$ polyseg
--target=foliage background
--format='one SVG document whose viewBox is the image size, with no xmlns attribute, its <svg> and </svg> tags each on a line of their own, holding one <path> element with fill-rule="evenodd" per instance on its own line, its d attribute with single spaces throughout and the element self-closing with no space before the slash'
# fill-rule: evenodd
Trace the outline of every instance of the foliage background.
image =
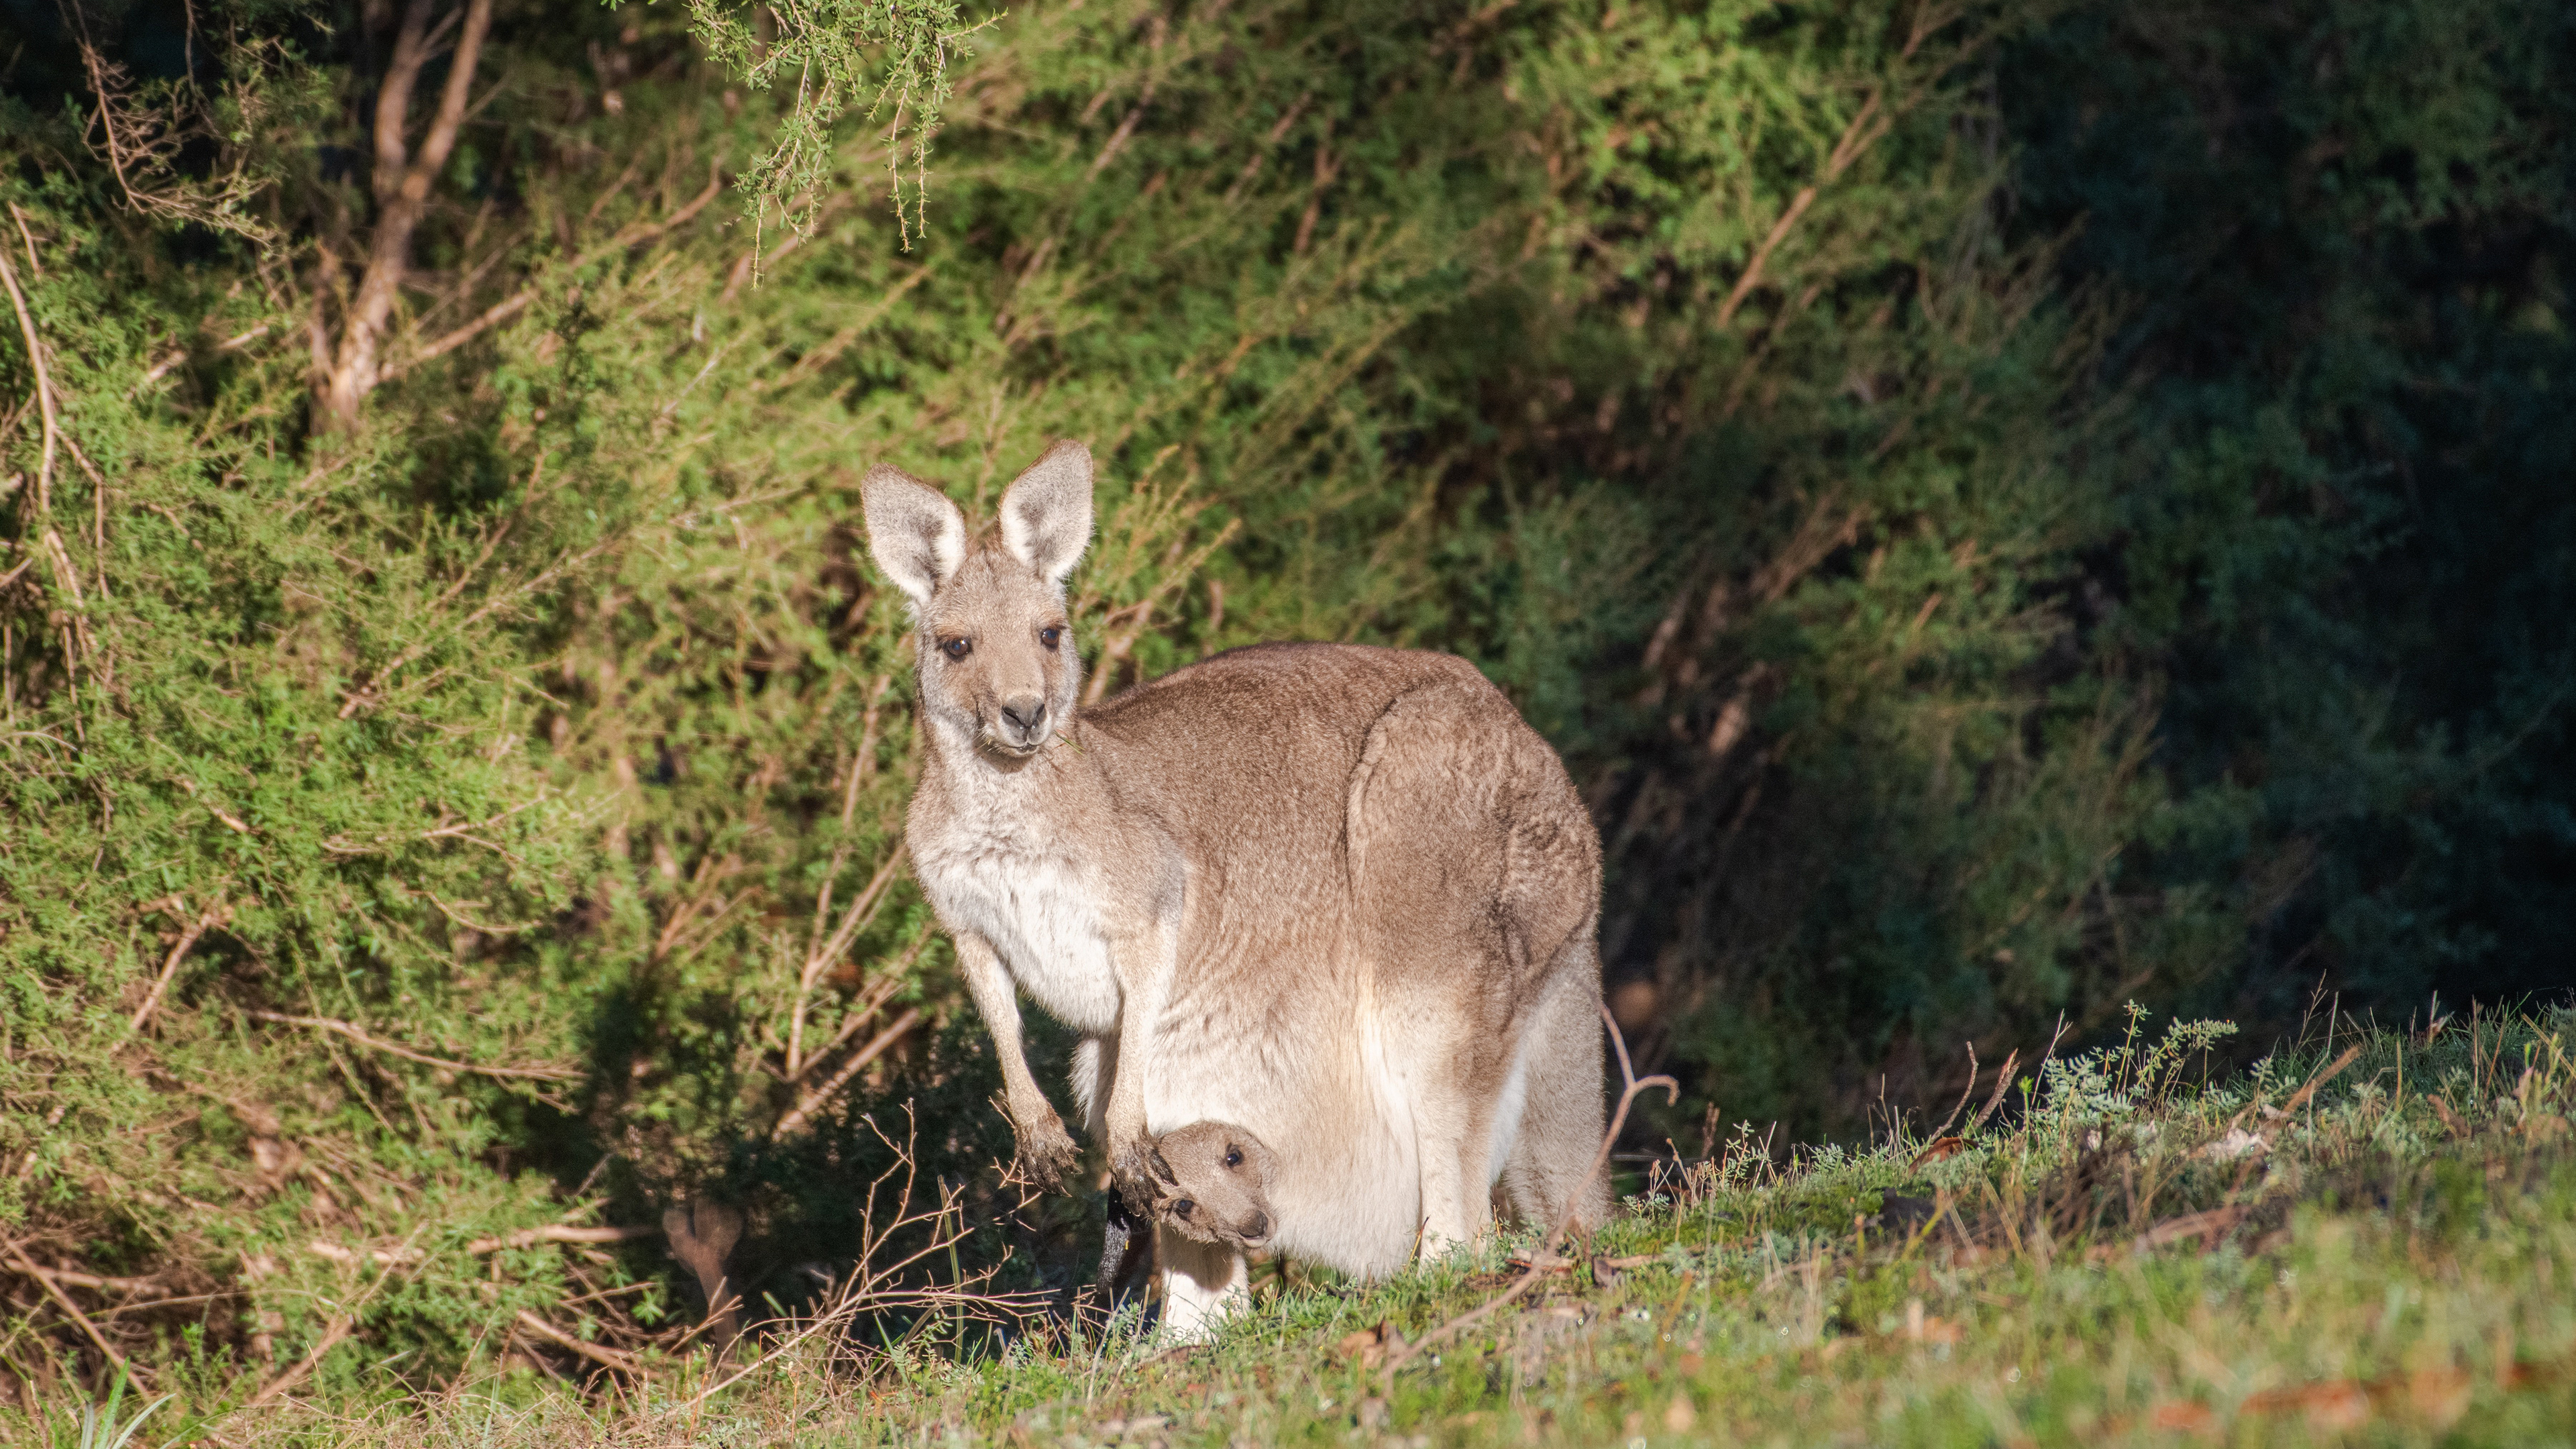
<svg viewBox="0 0 2576 1449">
<path fill-rule="evenodd" d="M 911 757 L 902 610 L 862 561 L 853 483 L 885 458 L 983 508 L 1051 436 L 1084 436 L 1107 465 L 1077 631 L 1103 688 L 1263 637 L 1356 637 L 1473 657 L 1567 753 L 1611 850 L 1605 958 L 1640 1054 L 1690 1084 L 1649 1138 L 1778 1120 L 1812 1132 L 1962 1087 L 1961 1057 L 2113 1030 L 2129 1000 L 2277 1025 L 2320 989 L 2385 1015 L 2563 986 L 2572 893 L 2568 248 L 2572 18 L 2529 0 L 2167 5 L 1101 4 L 793 12 L 494 3 L 453 149 L 434 170 L 361 408 L 341 419 L 320 401 L 394 207 L 370 126 L 403 33 L 386 4 L 10 5 L 0 129 L 14 323 L 0 349 L 0 1196 L 10 1373 L 35 1384 L 125 1358 L 220 1399 L 309 1364 L 314 1386 L 364 1394 L 553 1354 L 520 1316 L 606 1343 L 668 1342 L 700 1305 L 655 1245 L 489 1244 L 551 1224 L 646 1224 L 675 1201 L 740 1203 L 753 1223 L 737 1271 L 785 1302 L 846 1256 L 899 1103 L 912 1101 L 922 1157 L 1013 1223 L 964 1249 L 1017 1284 L 1062 1286 L 1080 1205 L 1011 1206 L 983 1043 L 894 853 Z M 429 57 L 411 113 L 414 144 L 456 59 Z"/>
</svg>

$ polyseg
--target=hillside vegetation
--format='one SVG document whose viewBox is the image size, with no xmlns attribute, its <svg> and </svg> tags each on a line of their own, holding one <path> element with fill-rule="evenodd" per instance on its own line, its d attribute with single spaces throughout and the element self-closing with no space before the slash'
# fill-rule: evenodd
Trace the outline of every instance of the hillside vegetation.
<svg viewBox="0 0 2576 1449">
<path fill-rule="evenodd" d="M 1054 436 L 1083 437 L 1103 462 L 1099 536 L 1075 580 L 1075 636 L 1101 694 L 1251 640 L 1337 637 L 1447 649 L 1473 659 L 1566 754 L 1608 851 L 1603 959 L 1638 1065 L 1681 1086 L 1640 1104 L 1623 1149 L 1844 1141 L 1938 1115 L 1984 1063 L 2117 1041 L 2129 1007 L 2243 1023 L 2214 1072 L 2288 1033 L 2317 989 L 2392 1023 L 2563 989 L 2576 904 L 2576 505 L 2568 300 L 2576 11 L 2534 0 L 1627 4 L 1240 0 L 613 6 L 514 0 L 69 0 L 12 5 L 0 55 L 0 1364 L 29 1414 L 104 1399 L 121 1377 L 175 1416 L 313 1403 L 351 1414 L 523 1375 L 579 1381 L 707 1349 L 706 1248 L 758 1313 L 814 1314 L 874 1259 L 905 1331 L 998 1294 L 1060 1301 L 1085 1274 L 1096 1207 L 1012 1188 L 990 1054 L 897 846 L 915 756 L 905 612 L 859 547 L 855 479 L 890 460 L 978 510 Z M 1391 1392 L 1404 1409 L 1445 1371 L 1413 1363 Z M 2018 1221 L 1967 1203 L 1961 1231 Z"/>
</svg>

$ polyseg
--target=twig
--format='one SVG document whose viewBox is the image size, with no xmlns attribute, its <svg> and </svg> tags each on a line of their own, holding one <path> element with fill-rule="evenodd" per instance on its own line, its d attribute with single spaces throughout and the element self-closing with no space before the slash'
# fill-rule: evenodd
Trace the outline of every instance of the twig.
<svg viewBox="0 0 2576 1449">
<path fill-rule="evenodd" d="M 1310 90 L 1299 97 L 1273 126 L 1263 141 L 1248 159 L 1222 198 L 1225 206 L 1230 207 L 1237 202 L 1242 192 L 1253 181 L 1264 164 L 1269 151 L 1276 146 L 1304 113 L 1313 98 Z"/>
<path fill-rule="evenodd" d="M 58 1283 L 128 1296 L 143 1295 L 156 1299 L 168 1296 L 168 1288 L 151 1278 L 123 1278 L 106 1276 L 57 1267 L 48 1271 Z"/>
<path fill-rule="evenodd" d="M 1727 327 L 1742 304 L 1761 281 L 1765 264 L 1796 222 L 1816 198 L 1817 188 L 1810 184 L 1799 191 L 1759 246 L 1717 313 L 1718 327 Z"/>
<path fill-rule="evenodd" d="M 76 610 L 86 608 L 82 590 L 58 531 L 52 526 L 50 488 L 61 430 L 57 406 L 42 343 L 32 311 L 4 250 L 0 250 L 0 282 L 6 285 L 28 354 L 35 381 L 42 427 L 42 439 L 33 514 L 41 530 L 40 547 L 58 584 L 68 592 Z M 75 653 L 81 652 L 81 628 L 76 619 L 71 628 Z"/>
<path fill-rule="evenodd" d="M 285 1393 L 310 1373 L 329 1352 L 354 1331 L 359 1312 L 395 1275 L 390 1266 L 386 1271 L 378 1274 L 359 1295 L 335 1316 L 322 1338 L 304 1359 L 263 1386 L 243 1407 L 257 1407 Z M 412 1272 L 417 1273 L 419 1264 L 426 1261 L 426 1255 L 414 1253 L 413 1248 L 422 1230 L 418 1230 L 391 1254 L 374 1254 L 378 1261 L 389 1264 L 407 1262 L 414 1264 Z"/>
<path fill-rule="evenodd" d="M 855 1053 L 821 1085 L 800 1098 L 793 1109 L 782 1117 L 770 1135 L 773 1140 L 783 1138 L 799 1128 L 853 1077 L 923 1019 L 923 1012 L 915 1006 L 908 1009 Z"/>
<path fill-rule="evenodd" d="M 1159 78 L 1149 72 L 1138 99 L 1093 161 L 1085 177 L 1086 183 L 1093 181 L 1110 165 L 1125 147 L 1154 98 Z M 1158 52 L 1163 40 L 1164 23 L 1161 15 L 1155 15 L 1153 45 Z"/>
<path fill-rule="evenodd" d="M 791 1078 L 801 1075 L 804 1065 L 801 1049 L 806 1002 L 816 980 L 828 966 L 837 960 L 873 918 L 886 890 L 906 858 L 900 844 L 884 860 L 857 897 L 850 903 L 828 938 L 810 947 L 799 975 L 798 993 L 792 1009 L 789 1033 L 787 1069 Z M 828 915 L 831 881 L 829 874 L 818 896 L 816 925 Z M 833 874 L 837 874 L 837 851 Z"/>
<path fill-rule="evenodd" d="M 131 1365 L 81 1309 L 65 1294 L 53 1275 L 35 1263 L 14 1240 L 0 1239 L 0 1243 L 23 1271 L 34 1279 L 99 1349 L 119 1372 L 138 1382 Z"/>
<path fill-rule="evenodd" d="M 609 1226 L 586 1227 L 555 1224 L 515 1231 L 498 1237 L 473 1240 L 466 1245 L 468 1254 L 479 1256 L 502 1250 L 521 1248 L 543 1243 L 591 1244 L 627 1241 L 659 1235 L 658 1228 Z"/>
<path fill-rule="evenodd" d="M 930 276 L 931 268 L 924 266 L 917 268 L 883 295 L 876 303 L 821 344 L 801 354 L 796 362 L 762 387 L 764 391 L 774 393 L 795 385 L 827 366 L 877 323 L 906 295 Z"/>
<path fill-rule="evenodd" d="M 623 534 L 612 533 L 583 550 L 562 556 L 530 578 L 488 598 L 453 629 L 459 633 L 472 628 L 492 614 L 553 581 L 560 574 L 589 561 L 619 542 Z M 337 717 L 345 720 L 382 696 L 378 692 L 393 675 L 428 651 L 437 640 L 435 636 L 406 648 L 349 693 Z"/>
<path fill-rule="evenodd" d="M 903 974 L 918 957 L 931 938 L 931 932 L 924 930 L 904 953 L 882 967 L 883 978 L 867 997 L 852 1009 L 832 1040 L 805 1058 L 795 1070 L 787 1073 L 784 1079 L 791 1085 L 800 1081 L 858 1033 L 903 983 Z"/>
<path fill-rule="evenodd" d="M 530 1311 L 520 1309 L 514 1320 L 522 1327 L 548 1341 L 605 1367 L 628 1373 L 640 1373 L 641 1369 L 636 1359 L 630 1354 L 589 1343 L 563 1331 Z"/>
<path fill-rule="evenodd" d="M 2328 1066 L 2319 1072 L 2293 1094 L 2280 1110 L 2285 1116 L 2295 1112 L 2313 1096 L 2317 1090 L 2342 1072 L 2363 1052 L 2363 1044 L 2357 1043 L 2349 1047 Z"/>
<path fill-rule="evenodd" d="M 252 1010 L 245 1013 L 254 1019 L 333 1032 L 375 1050 L 437 1068 L 502 1079 L 520 1079 L 576 1082 L 583 1079 L 583 1073 L 559 1067 L 502 1067 L 488 1066 L 435 1057 L 375 1036 L 347 1021 Z"/>
<path fill-rule="evenodd" d="M 388 380 L 461 346 L 526 309 L 539 297 L 539 289 L 531 284 L 490 307 L 473 319 L 381 369 L 380 380 Z M 706 189 L 670 216 L 657 223 L 629 226 L 574 258 L 565 270 L 575 272 L 609 254 L 647 243 L 692 219 L 721 192 L 720 159 L 710 163 L 710 176 Z"/>
<path fill-rule="evenodd" d="M 1819 194 L 1819 184 L 1810 184 L 1798 192 L 1756 251 L 1716 315 L 1719 328 L 1727 327 L 1752 290 L 1760 283 L 1767 260 Z M 1881 95 L 1874 89 L 1839 138 L 1828 159 L 1822 184 L 1830 184 L 1886 129 L 1887 123 L 1882 117 L 1874 128 L 1868 126 L 1878 111 Z"/>
<path fill-rule="evenodd" d="M 1963 1088 L 1962 1095 L 1942 1124 L 1928 1135 L 1930 1139 L 1936 1141 L 1943 1136 L 1956 1121 L 1970 1099 L 1979 1073 L 1973 1041 L 1965 1044 L 1971 1066 L 1971 1074 Z"/>
<path fill-rule="evenodd" d="M 662 1417 L 693 1416 L 700 1405 L 786 1356 L 817 1335 L 848 1322 L 864 1309 L 930 1309 L 1025 1315 L 1039 1311 L 1040 1292 L 979 1292 L 995 1270 L 985 1267 L 951 1284 L 911 1288 L 899 1286 L 905 1274 L 943 1254 L 950 1254 L 965 1234 L 959 1200 L 962 1189 L 942 1181 L 939 1203 L 929 1210 L 910 1209 L 918 1168 L 909 1130 L 904 1144 L 896 1145 L 870 1118 L 865 1120 L 894 1152 L 895 1163 L 869 1185 L 862 1199 L 860 1245 L 853 1271 L 842 1281 L 828 1309 L 776 1338 L 765 1353 L 689 1397 L 661 1407 Z M 891 1262 L 878 1264 L 875 1258 L 896 1235 L 925 1225 L 930 1229 L 923 1244 Z M 902 1180 L 892 1221 L 879 1225 L 876 1212 L 879 1190 L 899 1176 Z"/>
<path fill-rule="evenodd" d="M 2004 1098 L 2006 1090 L 2014 1079 L 2013 1073 L 2018 1059 L 2017 1047 L 2008 1056 L 1999 1073 L 1993 1092 L 1971 1125 L 1971 1131 L 1981 1129 L 1998 1109 Z"/>
<path fill-rule="evenodd" d="M 321 1339 L 303 1359 L 269 1381 L 244 1404 L 245 1409 L 259 1407 L 287 1392 L 304 1379 L 328 1353 L 351 1334 L 355 1325 L 354 1312 L 345 1312 L 334 1317 Z"/>
<path fill-rule="evenodd" d="M 189 355 L 184 347 L 167 355 L 153 365 L 127 394 L 129 398 L 139 395 L 143 389 L 158 381 L 185 362 Z M 237 335 L 217 343 L 211 350 L 218 353 L 239 349 L 270 331 L 270 323 L 261 323 Z"/>
<path fill-rule="evenodd" d="M 229 918 L 231 907 L 218 900 L 206 908 L 184 931 L 169 953 L 145 1000 L 131 1018 L 130 1028 L 139 1034 L 156 1010 L 183 959 L 207 930 Z"/>
</svg>

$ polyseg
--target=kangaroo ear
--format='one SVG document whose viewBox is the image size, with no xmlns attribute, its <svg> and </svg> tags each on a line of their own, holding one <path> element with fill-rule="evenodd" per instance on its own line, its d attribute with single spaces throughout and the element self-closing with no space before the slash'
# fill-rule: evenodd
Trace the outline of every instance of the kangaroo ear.
<svg viewBox="0 0 2576 1449">
<path fill-rule="evenodd" d="M 894 468 L 882 464 L 870 469 L 861 481 L 862 505 L 872 555 L 884 572 L 918 604 L 926 606 L 938 587 L 958 569 L 966 547 L 966 525 L 961 511 L 944 494 Z"/>
<path fill-rule="evenodd" d="M 1076 440 L 1057 441 L 1005 491 L 1000 510 L 1003 542 L 1011 554 L 1053 583 L 1061 583 L 1087 546 L 1092 529 L 1092 461 L 1086 446 Z"/>
</svg>

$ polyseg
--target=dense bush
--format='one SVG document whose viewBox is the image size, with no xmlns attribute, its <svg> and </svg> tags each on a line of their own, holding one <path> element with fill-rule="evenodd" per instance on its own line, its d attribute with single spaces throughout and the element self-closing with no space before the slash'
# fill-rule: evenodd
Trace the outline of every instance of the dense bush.
<svg viewBox="0 0 2576 1449">
<path fill-rule="evenodd" d="M 1679 1113 L 1833 1126 L 1955 1079 L 1952 1056 L 2112 1025 L 2130 998 L 2273 1012 L 2320 973 L 2400 1012 L 2425 992 L 2547 986 L 2569 901 L 2566 393 L 2566 21 L 2531 7 L 2332 6 L 2134 17 L 2119 8 L 1325 4 L 894 7 L 868 45 L 755 17 L 702 54 L 726 13 L 505 4 L 12 8 L 30 37 L 0 75 L 12 327 L 0 351 L 0 664 L 0 1201 L 11 1373 L 99 1372 L 109 1348 L 220 1397 L 299 1371 L 348 1391 L 558 1352 L 524 1318 L 636 1345 L 698 1307 L 654 1247 L 489 1246 L 555 1223 L 645 1224 L 690 1198 L 750 1209 L 738 1274 L 782 1297 L 850 1250 L 855 1184 L 891 1160 L 876 1120 L 914 1100 L 925 1157 L 999 1212 L 989 1062 L 896 849 L 911 752 L 903 611 L 863 563 L 851 485 L 885 458 L 982 507 L 1049 436 L 1083 436 L 1108 465 L 1076 626 L 1100 690 L 1254 638 L 1347 636 L 1453 649 L 1478 660 L 1570 755 L 1611 848 L 1606 954 L 1642 1053 L 1692 1081 Z M 968 1249 L 1023 1285 L 1038 1277 L 1074 1212 L 1052 1204 Z M 375 117 L 407 73 L 416 91 L 392 153 Z M 449 153 L 432 124 L 478 38 Z M 850 114 L 813 130 L 822 77 Z"/>
</svg>

